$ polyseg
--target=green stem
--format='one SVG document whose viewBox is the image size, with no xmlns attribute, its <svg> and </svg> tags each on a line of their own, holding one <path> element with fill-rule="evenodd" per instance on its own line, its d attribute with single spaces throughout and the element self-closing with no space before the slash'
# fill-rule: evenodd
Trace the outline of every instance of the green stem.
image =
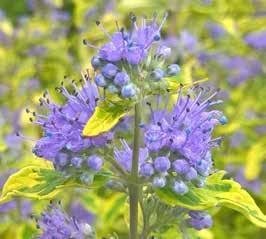
<svg viewBox="0 0 266 239">
<path fill-rule="evenodd" d="M 180 229 L 182 236 L 183 239 L 190 239 L 190 237 L 187 230 L 187 225 L 186 227 L 185 223 L 181 223 L 180 228 Z"/>
<path fill-rule="evenodd" d="M 134 137 L 133 154 L 132 158 L 131 177 L 131 182 L 129 186 L 129 192 L 130 214 L 130 239 L 138 239 L 138 206 L 139 194 L 138 175 L 139 159 L 140 137 L 140 130 L 139 126 L 141 119 L 140 107 L 140 103 L 135 104 L 135 108 L 134 133 Z"/>
</svg>

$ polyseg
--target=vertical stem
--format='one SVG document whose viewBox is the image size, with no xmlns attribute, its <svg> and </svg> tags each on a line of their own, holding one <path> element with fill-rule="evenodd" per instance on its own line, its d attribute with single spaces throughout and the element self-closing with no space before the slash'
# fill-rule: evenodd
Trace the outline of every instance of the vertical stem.
<svg viewBox="0 0 266 239">
<path fill-rule="evenodd" d="M 129 192 L 130 214 L 130 239 L 138 239 L 138 206 L 139 194 L 138 175 L 139 159 L 140 137 L 140 130 L 139 126 L 141 118 L 140 107 L 140 103 L 135 104 L 135 108 L 134 133 L 134 137 L 133 154 L 132 158 L 131 177 L 131 183 L 129 186 Z"/>
</svg>

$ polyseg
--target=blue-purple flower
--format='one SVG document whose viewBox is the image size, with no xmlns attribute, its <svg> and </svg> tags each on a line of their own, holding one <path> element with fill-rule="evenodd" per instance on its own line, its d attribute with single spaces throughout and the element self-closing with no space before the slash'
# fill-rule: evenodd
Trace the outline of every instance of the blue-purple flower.
<svg viewBox="0 0 266 239">
<path fill-rule="evenodd" d="M 43 212 L 41 218 L 37 220 L 37 224 L 38 228 L 42 231 L 40 236 L 37 238 L 44 239 L 66 239 L 77 238 L 79 239 L 92 238 L 94 233 L 92 227 L 86 221 L 71 217 L 64 212 L 58 207 L 51 205 L 49 210 Z"/>
<path fill-rule="evenodd" d="M 188 223 L 189 225 L 197 230 L 201 230 L 205 228 L 209 228 L 211 227 L 213 223 L 212 218 L 207 212 L 203 211 L 190 211 L 189 213 L 190 219 L 188 219 Z"/>
<path fill-rule="evenodd" d="M 253 47 L 258 50 L 261 50 L 266 48 L 266 31 L 261 31 L 257 32 L 253 32 L 248 34 L 244 37 L 244 41 L 249 45 L 252 47 Z"/>
<path fill-rule="evenodd" d="M 193 99 L 192 95 L 183 96 L 181 86 L 176 104 L 174 104 L 172 112 L 168 112 L 167 110 L 159 111 L 152 110 L 151 123 L 144 125 L 144 143 L 150 152 L 164 153 L 168 152 L 167 156 L 162 156 L 152 159 L 156 171 L 162 173 L 166 173 L 166 179 L 171 177 L 175 178 L 175 174 L 185 182 L 176 181 L 173 186 L 174 191 L 182 193 L 187 193 L 186 187 L 182 184 L 187 181 L 191 181 L 197 186 L 201 187 L 204 182 L 204 177 L 206 177 L 212 172 L 212 164 L 211 149 L 220 145 L 221 141 L 220 137 L 212 139 L 212 132 L 215 126 L 219 124 L 226 124 L 228 120 L 220 111 L 214 110 L 207 111 L 212 106 L 221 103 L 221 101 L 213 99 L 218 90 L 208 96 L 205 94 L 203 89 L 200 89 Z M 179 155 L 178 159 L 175 155 Z"/>
<path fill-rule="evenodd" d="M 53 102 L 48 92 L 45 92 L 40 100 L 40 106 L 49 112 L 43 115 L 36 112 L 30 112 L 28 109 L 27 112 L 32 113 L 31 121 L 41 126 L 44 132 L 44 136 L 38 140 L 33 150 L 36 155 L 52 161 L 60 166 L 65 164 L 67 160 L 61 153 L 76 154 L 84 150 L 94 146 L 104 146 L 108 140 L 112 137 L 112 133 L 110 132 L 94 137 L 88 138 L 82 136 L 82 131 L 87 121 L 93 113 L 96 106 L 99 95 L 96 85 L 88 80 L 86 80 L 81 90 L 73 82 L 72 84 L 75 90 L 74 93 L 70 93 L 64 86 L 58 87 L 56 90 L 66 97 L 66 103 L 62 105 L 57 104 Z M 78 167 L 79 163 L 76 158 L 72 158 L 72 162 L 74 166 Z"/>
<path fill-rule="evenodd" d="M 110 41 L 100 48 L 99 52 L 99 56 L 103 59 L 110 62 L 116 62 L 124 60 L 131 64 L 138 64 L 142 61 L 147 57 L 148 51 L 154 42 L 160 41 L 160 32 L 166 18 L 166 14 L 164 17 L 159 27 L 156 22 L 156 18 L 155 17 L 151 23 L 146 23 L 146 19 L 144 17 L 142 26 L 137 26 L 136 21 L 136 17 L 132 14 L 131 18 L 133 29 L 132 31 L 128 32 L 123 28 L 116 32 L 111 35 L 108 34 L 98 21 L 97 24 L 103 30 L 110 40 Z"/>
</svg>

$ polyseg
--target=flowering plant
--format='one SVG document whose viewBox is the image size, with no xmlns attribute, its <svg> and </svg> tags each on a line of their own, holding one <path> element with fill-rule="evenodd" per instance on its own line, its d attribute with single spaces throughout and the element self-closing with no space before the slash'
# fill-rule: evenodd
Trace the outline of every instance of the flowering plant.
<svg viewBox="0 0 266 239">
<path fill-rule="evenodd" d="M 99 48 L 86 40 L 82 41 L 87 46 L 98 50 L 98 54 L 91 59 L 93 74 L 87 69 L 79 83 L 66 77 L 56 91 L 65 97 L 65 104 L 56 104 L 47 90 L 40 99 L 38 111 L 26 110 L 32 122 L 40 126 L 44 133 L 34 146 L 32 153 L 51 162 L 43 167 L 29 166 L 10 176 L 3 188 L 0 202 L 6 202 L 15 197 L 23 197 L 40 200 L 53 198 L 61 191 L 69 187 L 79 187 L 89 189 L 104 187 L 127 194 L 129 206 L 129 238 L 134 239 L 159 238 L 166 229 L 173 228 L 185 238 L 190 238 L 188 228 L 199 230 L 211 227 L 213 222 L 211 216 L 207 210 L 219 206 L 229 207 L 245 215 L 250 221 L 259 226 L 266 227 L 266 218 L 248 193 L 241 188 L 239 184 L 230 179 L 223 179 L 225 172 L 214 168 L 212 154 L 212 149 L 221 145 L 221 138 L 212 136 L 214 128 L 227 123 L 226 115 L 214 108 L 223 101 L 216 99 L 219 90 L 210 91 L 196 84 L 184 85 L 180 83 L 181 68 L 176 64 L 166 65 L 172 50 L 160 43 L 162 29 L 167 17 L 166 13 L 159 25 L 155 14 L 150 22 L 144 17 L 138 26 L 136 15 L 130 14 L 132 29 L 128 31 L 117 24 L 117 31 L 110 35 L 98 20 L 96 24 L 110 41 Z M 37 223 L 41 231 L 40 238 L 97 238 L 97 229 L 78 218 L 72 218 L 52 204 L 50 209 L 42 214 Z M 65 82 L 70 81 L 71 90 Z"/>
</svg>

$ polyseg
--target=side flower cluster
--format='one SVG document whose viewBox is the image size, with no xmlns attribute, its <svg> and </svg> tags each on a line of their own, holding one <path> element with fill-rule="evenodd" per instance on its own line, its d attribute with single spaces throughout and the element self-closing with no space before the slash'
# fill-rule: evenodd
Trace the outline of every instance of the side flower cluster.
<svg viewBox="0 0 266 239">
<path fill-rule="evenodd" d="M 109 132 L 95 137 L 82 137 L 82 131 L 86 123 L 93 113 L 99 99 L 99 94 L 96 85 L 89 80 L 88 76 L 84 76 L 84 82 L 81 89 L 77 86 L 75 82 L 71 83 L 74 90 L 71 94 L 68 89 L 62 85 L 55 89 L 66 98 L 66 103 L 62 105 L 57 104 L 53 102 L 48 92 L 45 92 L 39 100 L 41 110 L 45 112 L 44 114 L 37 112 L 31 112 L 28 108 L 26 111 L 31 115 L 29 120 L 40 126 L 44 132 L 44 136 L 39 139 L 33 149 L 33 153 L 37 156 L 52 161 L 56 169 L 64 172 L 67 174 L 74 170 L 82 170 L 82 168 L 93 171 L 99 171 L 103 164 L 102 159 L 95 154 L 87 155 L 84 150 L 96 147 L 103 147 L 112 137 L 113 133 Z"/>
<path fill-rule="evenodd" d="M 61 210 L 60 208 L 50 204 L 49 210 L 43 212 L 41 218 L 37 220 L 37 226 L 41 231 L 41 235 L 37 238 L 42 239 L 66 239 L 77 238 L 81 239 L 90 238 L 95 238 L 95 235 L 92 226 L 87 223 L 83 221 L 79 221 L 79 219 L 71 217 Z"/>
<path fill-rule="evenodd" d="M 152 109 L 150 102 L 148 105 L 151 111 L 151 123 L 146 124 L 141 126 L 144 132 L 144 141 L 145 147 L 140 149 L 139 156 L 139 172 L 142 177 L 149 179 L 153 187 L 158 188 L 162 188 L 169 185 L 175 193 L 182 195 L 189 191 L 189 185 L 193 185 L 197 187 L 203 187 L 205 183 L 205 179 L 213 170 L 213 163 L 211 153 L 212 148 L 220 145 L 221 137 L 212 139 L 212 133 L 215 127 L 219 124 L 227 124 L 227 119 L 220 111 L 214 110 L 207 111 L 212 106 L 221 103 L 221 101 L 213 99 L 218 92 L 216 91 L 207 97 L 203 88 L 193 90 L 198 91 L 193 98 L 194 91 L 191 95 L 182 96 L 182 87 L 181 85 L 178 98 L 171 112 Z M 114 153 L 115 159 L 126 171 L 131 172 L 132 154 L 132 150 L 125 140 L 122 140 L 122 149 L 115 148 Z"/>
<path fill-rule="evenodd" d="M 153 179 L 153 185 L 156 187 L 164 187 L 167 182 L 171 184 L 174 191 L 178 194 L 184 194 L 188 192 L 188 184 L 191 183 L 198 187 L 204 186 L 205 178 L 211 173 L 213 164 L 211 154 L 211 149 L 220 145 L 221 141 L 220 137 L 212 139 L 212 132 L 215 126 L 219 124 L 227 124 L 227 118 L 219 111 L 215 110 L 207 111 L 211 106 L 221 103 L 221 101 L 216 101 L 212 98 L 217 94 L 218 90 L 208 97 L 204 97 L 203 89 L 199 89 L 199 93 L 192 99 L 191 95 L 183 96 L 181 87 L 177 101 L 173 108 L 172 112 L 164 111 L 152 111 L 151 123 L 144 126 L 144 138 L 145 144 L 151 153 L 160 156 L 154 159 L 153 167 L 160 175 Z"/>
</svg>

